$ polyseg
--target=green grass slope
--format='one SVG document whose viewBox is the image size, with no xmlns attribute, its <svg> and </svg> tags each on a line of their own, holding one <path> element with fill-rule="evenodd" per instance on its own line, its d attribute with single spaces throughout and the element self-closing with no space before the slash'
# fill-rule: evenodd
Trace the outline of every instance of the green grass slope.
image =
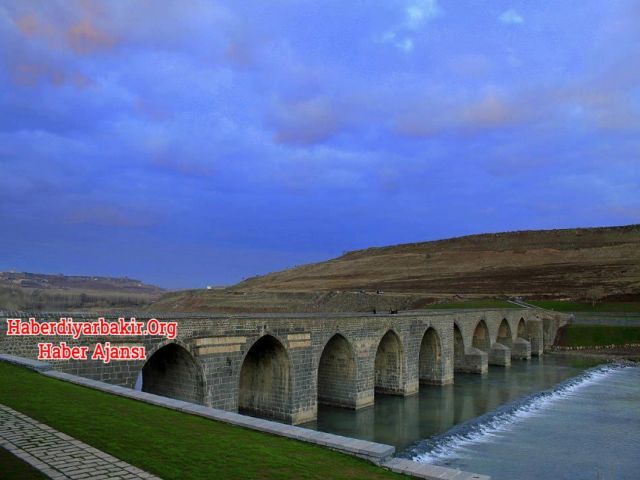
<svg viewBox="0 0 640 480">
<path fill-rule="evenodd" d="M 104 393 L 47 377 L 25 369 L 0 362 L 0 402 L 58 430 L 70 435 L 133 465 L 166 479 L 317 479 L 404 478 L 356 458 L 317 446 L 238 427 Z"/>
</svg>

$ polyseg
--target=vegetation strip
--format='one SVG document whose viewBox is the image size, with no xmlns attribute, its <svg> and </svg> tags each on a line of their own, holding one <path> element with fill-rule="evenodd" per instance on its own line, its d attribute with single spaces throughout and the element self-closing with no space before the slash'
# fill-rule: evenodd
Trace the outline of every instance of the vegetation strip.
<svg viewBox="0 0 640 480">
<path fill-rule="evenodd" d="M 302 428 L 264 419 L 257 418 L 212 408 L 188 402 L 130 389 L 62 372 L 51 370 L 42 373 L 50 377 L 140 401 L 223 422 L 238 426 L 323 446 L 364 458 L 374 463 L 379 464 L 392 456 L 395 450 L 392 446 Z"/>
<path fill-rule="evenodd" d="M 585 347 L 608 346 L 619 346 L 640 343 L 640 326 L 590 325 L 575 324 L 564 327 L 559 331 L 558 338 L 558 346 L 563 347 Z"/>
<path fill-rule="evenodd" d="M 327 449 L 293 440 L 270 435 L 123 398 L 49 378 L 28 370 L 1 362 L 0 375 L 4 388 L 0 392 L 0 402 L 129 463 L 166 479 L 257 478 L 347 479 L 352 478 L 403 478 L 357 458 Z"/>
<path fill-rule="evenodd" d="M 640 302 L 585 302 L 556 300 L 533 300 L 526 302 L 540 308 L 562 312 L 583 312 L 606 313 L 636 313 L 640 314 Z"/>
</svg>

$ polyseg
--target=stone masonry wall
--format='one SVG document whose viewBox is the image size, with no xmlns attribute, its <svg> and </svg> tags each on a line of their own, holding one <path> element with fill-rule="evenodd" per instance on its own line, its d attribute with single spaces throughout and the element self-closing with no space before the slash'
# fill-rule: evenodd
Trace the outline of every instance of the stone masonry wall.
<svg viewBox="0 0 640 480">
<path fill-rule="evenodd" d="M 433 329 L 440 347 L 439 364 L 431 367 L 423 363 L 422 369 L 434 372 L 434 382 L 444 384 L 454 382 L 454 322 L 460 328 L 464 353 L 457 352 L 459 358 L 473 371 L 487 362 L 487 353 L 473 352 L 473 334 L 481 319 L 487 324 L 490 346 L 495 347 L 500 323 L 506 318 L 514 341 L 518 338 L 518 324 L 522 318 L 527 326 L 527 338 L 518 341 L 520 356 L 531 344 L 531 352 L 539 354 L 544 343 L 540 311 L 533 309 L 506 309 L 502 310 L 419 311 L 396 314 L 320 314 L 208 315 L 186 314 L 154 315 L 157 319 L 178 322 L 178 334 L 176 340 L 154 337 L 126 337 L 119 341 L 111 337 L 84 337 L 76 341 L 68 337 L 11 337 L 6 335 L 6 318 L 29 318 L 28 313 L 14 313 L 0 316 L 0 352 L 37 359 L 37 342 L 66 342 L 70 345 L 89 345 L 109 341 L 113 344 L 145 345 L 148 361 L 167 344 L 175 343 L 181 347 L 180 352 L 193 360 L 193 367 L 179 392 L 166 389 L 168 395 L 184 395 L 205 405 L 236 412 L 240 405 L 241 371 L 251 347 L 267 334 L 285 355 L 271 367 L 271 380 L 288 370 L 286 382 L 277 381 L 271 385 L 280 389 L 279 411 L 270 412 L 262 410 L 255 413 L 275 417 L 291 423 L 302 423 L 316 418 L 318 398 L 358 409 L 374 404 L 376 384 L 376 362 L 379 370 L 378 377 L 393 378 L 393 393 L 410 396 L 418 391 L 420 378 L 420 355 L 423 338 L 429 328 Z M 52 361 L 57 370 L 133 388 L 146 361 L 121 361 L 105 364 L 98 360 L 76 361 Z M 376 360 L 381 340 L 391 330 L 396 337 L 400 346 L 399 353 L 392 362 Z M 275 392 L 261 384 L 258 376 L 251 382 L 244 381 L 245 397 L 266 398 Z M 259 371 L 266 350 L 259 349 L 251 354 L 250 360 Z M 57 321 L 63 314 L 34 315 L 39 321 Z M 75 314 L 73 320 L 96 320 L 96 316 Z M 326 346 L 330 348 L 318 372 Z M 329 342 L 336 335 L 342 340 Z M 150 361 L 147 370 L 157 362 Z M 148 316 L 137 318 L 143 322 Z"/>
</svg>

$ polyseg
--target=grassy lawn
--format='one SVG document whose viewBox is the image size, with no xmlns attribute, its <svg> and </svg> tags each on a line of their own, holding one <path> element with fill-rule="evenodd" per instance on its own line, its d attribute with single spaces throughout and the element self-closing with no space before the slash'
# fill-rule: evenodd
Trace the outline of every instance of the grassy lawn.
<svg viewBox="0 0 640 480">
<path fill-rule="evenodd" d="M 255 479 L 286 478 L 305 479 L 404 478 L 356 458 L 320 447 L 226 424 L 116 396 L 50 378 L 23 368 L 0 362 L 0 402 L 52 427 L 165 479 Z"/>
<path fill-rule="evenodd" d="M 44 475 L 3 448 L 0 447 L 0 452 L 1 478 L 8 480 L 43 480 L 49 478 Z"/>
<path fill-rule="evenodd" d="M 486 299 L 488 300 L 472 300 L 459 302 L 445 303 L 441 303 L 428 305 L 424 308 L 433 309 L 466 309 L 489 308 L 523 308 L 506 301 Z"/>
<path fill-rule="evenodd" d="M 581 346 L 623 345 L 633 343 L 640 343 L 640 327 L 636 326 L 619 326 L 597 325 L 578 325 L 565 326 L 561 335 L 561 346 Z"/>
<path fill-rule="evenodd" d="M 528 301 L 527 303 L 543 308 L 563 312 L 601 312 L 640 313 L 640 302 L 604 302 L 593 304 L 589 302 L 582 302 L 555 300 L 549 300 L 547 301 Z"/>
</svg>

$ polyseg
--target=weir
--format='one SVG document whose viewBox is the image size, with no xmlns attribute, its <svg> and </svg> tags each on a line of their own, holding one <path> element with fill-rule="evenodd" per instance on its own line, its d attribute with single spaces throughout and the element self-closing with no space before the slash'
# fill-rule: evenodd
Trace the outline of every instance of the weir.
<svg viewBox="0 0 640 480">
<path fill-rule="evenodd" d="M 51 360 L 56 370 L 133 389 L 141 375 L 143 391 L 233 412 L 239 411 L 294 424 L 316 419 L 318 403 L 359 410 L 374 404 L 376 393 L 406 396 L 417 393 L 421 384 L 443 385 L 455 382 L 455 372 L 486 373 L 490 364 L 508 368 L 512 362 L 543 354 L 544 346 L 552 344 L 556 330 L 570 321 L 570 316 L 539 309 L 487 309 L 482 310 L 415 311 L 393 314 L 254 314 L 240 315 L 196 314 L 118 315 L 107 320 L 135 317 L 143 323 L 151 318 L 178 323 L 174 338 L 138 335 L 115 338 L 107 336 L 83 336 L 77 339 L 67 336 L 7 336 L 7 319 L 35 317 L 38 322 L 51 322 L 63 317 L 73 317 L 75 322 L 96 320 L 91 314 L 5 312 L 0 315 L 0 353 L 36 359 L 38 355 L 38 343 L 66 343 L 70 346 L 88 346 L 91 351 L 96 343 L 109 341 L 114 345 L 145 346 L 146 359 L 114 361 L 106 364 L 98 360 Z"/>
</svg>

